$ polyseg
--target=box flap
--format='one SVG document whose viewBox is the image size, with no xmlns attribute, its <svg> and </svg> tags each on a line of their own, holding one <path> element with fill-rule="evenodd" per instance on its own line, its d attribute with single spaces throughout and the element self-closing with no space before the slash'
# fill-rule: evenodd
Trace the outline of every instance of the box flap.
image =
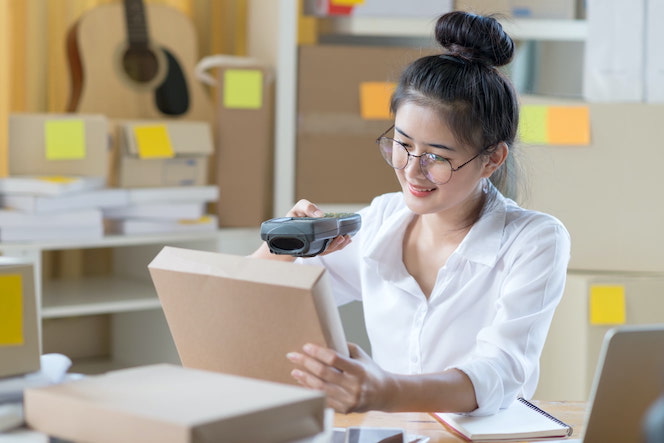
<svg viewBox="0 0 664 443">
<path fill-rule="evenodd" d="M 167 133 L 172 150 L 175 157 L 204 156 L 210 156 L 213 152 L 213 142 L 210 124 L 206 122 L 194 121 L 148 120 L 120 121 L 120 126 L 121 142 L 124 148 L 123 150 L 126 154 L 134 156 L 139 156 L 139 143 L 136 136 L 136 130 L 142 128 L 159 128 Z"/>
<path fill-rule="evenodd" d="M 249 259 L 234 255 L 172 247 L 163 248 L 147 267 L 151 269 L 159 269 L 205 276 L 215 276 L 257 283 L 282 286 L 286 285 L 290 287 L 302 289 L 311 289 L 317 282 L 326 270 L 322 266 L 304 265 L 298 267 L 295 273 L 291 263 L 272 260 L 256 259 Z M 286 284 L 284 275 L 289 276 Z"/>
</svg>

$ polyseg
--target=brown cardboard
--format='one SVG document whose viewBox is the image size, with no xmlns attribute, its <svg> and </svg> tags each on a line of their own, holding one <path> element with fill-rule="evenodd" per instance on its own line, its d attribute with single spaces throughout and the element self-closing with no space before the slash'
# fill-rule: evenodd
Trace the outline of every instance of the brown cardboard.
<svg viewBox="0 0 664 443">
<path fill-rule="evenodd" d="M 200 186 L 209 184 L 209 157 L 214 153 L 211 129 L 209 123 L 200 121 L 146 120 L 112 120 L 111 124 L 114 137 L 113 149 L 112 184 L 122 188 L 141 187 Z M 174 153 L 172 158 L 140 158 L 134 131 L 136 127 L 162 125 L 166 126 Z"/>
<path fill-rule="evenodd" d="M 27 389 L 24 396 L 26 421 L 29 427 L 62 439 L 95 443 L 139 443 L 150 442 L 171 443 L 244 442 L 264 443 L 292 441 L 316 435 L 324 430 L 323 422 L 325 399 L 323 394 L 316 391 L 246 378 L 162 364 L 115 371 L 49 387 Z"/>
<path fill-rule="evenodd" d="M 590 146 L 525 145 L 516 147 L 525 175 L 523 180 L 527 188 L 525 206 L 554 215 L 564 223 L 571 236 L 571 256 L 569 268 L 574 270 L 651 272 L 660 273 L 664 267 L 664 249 L 659 246 L 663 241 L 664 209 L 658 203 L 661 199 L 661 165 L 664 160 L 664 152 L 661 148 L 660 126 L 664 115 L 664 104 L 630 103 L 588 103 L 581 100 L 571 100 L 540 96 L 522 96 L 522 105 L 553 106 L 579 106 L 588 108 L 590 120 Z M 638 146 L 638 155 L 627 160 L 624 153 L 627 146 Z"/>
<path fill-rule="evenodd" d="M 359 89 L 362 82 L 397 82 L 401 72 L 406 65 L 420 56 L 430 53 L 419 49 L 399 47 L 323 45 L 300 46 L 299 53 L 297 147 L 296 174 L 296 199 L 306 198 L 317 203 L 368 203 L 376 195 L 400 189 L 393 169 L 387 165 L 380 155 L 375 139 L 392 124 L 392 120 L 364 120 L 360 114 Z"/>
<path fill-rule="evenodd" d="M 9 175 L 74 175 L 107 177 L 109 161 L 108 124 L 107 120 L 104 116 L 88 114 L 42 114 L 16 113 L 9 116 Z M 46 152 L 46 135 L 45 126 L 48 121 L 81 120 L 84 126 L 85 140 L 85 157 L 78 159 L 48 159 Z"/>
<path fill-rule="evenodd" d="M 36 303 L 35 282 L 34 272 L 32 264 L 9 257 L 0 257 L 0 301 L 0 323 L 0 377 L 19 375 L 37 371 L 40 369 L 40 357 L 41 353 L 38 315 Z M 2 317 L 10 310 L 21 315 L 21 320 L 17 323 L 15 317 L 10 320 Z M 16 297 L 20 290 L 20 302 Z"/>
<path fill-rule="evenodd" d="M 331 296 L 327 275 L 322 267 L 251 258 L 225 254 L 169 247 L 165 247 L 148 266 L 180 358 L 185 367 L 209 370 L 285 383 L 296 383 L 289 374 L 293 367 L 286 357 L 287 352 L 300 350 L 305 343 L 310 342 L 330 347 L 345 355 L 348 351 L 338 311 Z"/>
<path fill-rule="evenodd" d="M 219 199 L 217 209 L 220 227 L 254 227 L 273 216 L 273 196 L 274 118 L 273 105 L 274 75 L 271 69 L 257 63 L 248 63 L 238 67 L 230 63 L 220 66 L 217 73 L 216 140 L 217 153 L 216 160 L 216 182 L 219 187 Z M 224 82 L 225 74 L 228 69 L 240 69 L 260 72 L 262 77 L 262 105 L 257 108 L 228 107 L 224 105 Z"/>
</svg>

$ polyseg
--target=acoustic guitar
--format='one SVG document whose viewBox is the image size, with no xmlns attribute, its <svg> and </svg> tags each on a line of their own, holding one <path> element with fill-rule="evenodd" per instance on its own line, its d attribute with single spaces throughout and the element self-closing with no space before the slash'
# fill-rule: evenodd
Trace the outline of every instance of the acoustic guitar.
<svg viewBox="0 0 664 443">
<path fill-rule="evenodd" d="M 70 29 L 67 36 L 67 47 L 72 87 L 67 111 L 83 113 L 101 113 L 112 118 L 180 118 L 213 122 L 213 105 L 204 87 L 194 77 L 194 71 L 197 61 L 197 42 L 195 29 L 189 18 L 175 9 L 161 5 L 146 5 L 140 0 L 123 0 L 123 4 L 113 3 L 98 6 L 85 13 Z"/>
</svg>

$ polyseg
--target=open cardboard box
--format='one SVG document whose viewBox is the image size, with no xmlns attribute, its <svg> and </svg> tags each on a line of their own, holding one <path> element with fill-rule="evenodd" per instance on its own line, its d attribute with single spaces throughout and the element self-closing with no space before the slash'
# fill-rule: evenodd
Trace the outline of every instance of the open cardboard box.
<svg viewBox="0 0 664 443">
<path fill-rule="evenodd" d="M 36 301 L 34 271 L 31 263 L 8 257 L 0 257 L 0 377 L 20 375 L 38 371 L 40 367 L 40 357 L 41 353 L 39 325 Z"/>
<path fill-rule="evenodd" d="M 140 443 L 149 442 L 172 443 L 197 443 L 226 441 L 264 443 L 292 441 L 321 433 L 324 429 L 325 398 L 322 393 L 308 389 L 246 378 L 162 364 L 114 371 L 48 387 L 27 389 L 24 396 L 26 421 L 29 427 L 62 439 L 95 443 Z"/>
<path fill-rule="evenodd" d="M 305 343 L 310 342 L 330 347 L 347 356 L 348 351 L 339 313 L 331 295 L 329 283 L 325 269 L 321 267 L 171 247 L 165 247 L 149 265 L 149 270 L 158 294 L 172 335 L 183 366 L 245 376 L 278 382 L 296 384 L 290 375 L 293 365 L 286 358 L 287 352 L 300 350 Z"/>
</svg>

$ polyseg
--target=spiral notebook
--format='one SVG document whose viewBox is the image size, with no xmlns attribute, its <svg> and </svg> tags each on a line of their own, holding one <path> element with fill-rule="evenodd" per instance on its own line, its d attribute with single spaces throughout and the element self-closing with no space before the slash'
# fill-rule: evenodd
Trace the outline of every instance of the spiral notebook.
<svg viewBox="0 0 664 443">
<path fill-rule="evenodd" d="M 503 441 L 515 441 L 527 439 L 558 438 L 568 437 L 572 434 L 573 428 L 549 414 L 523 398 L 518 398 L 510 407 L 489 416 L 473 416 L 451 413 L 432 413 L 434 418 L 472 442 Z"/>
</svg>

